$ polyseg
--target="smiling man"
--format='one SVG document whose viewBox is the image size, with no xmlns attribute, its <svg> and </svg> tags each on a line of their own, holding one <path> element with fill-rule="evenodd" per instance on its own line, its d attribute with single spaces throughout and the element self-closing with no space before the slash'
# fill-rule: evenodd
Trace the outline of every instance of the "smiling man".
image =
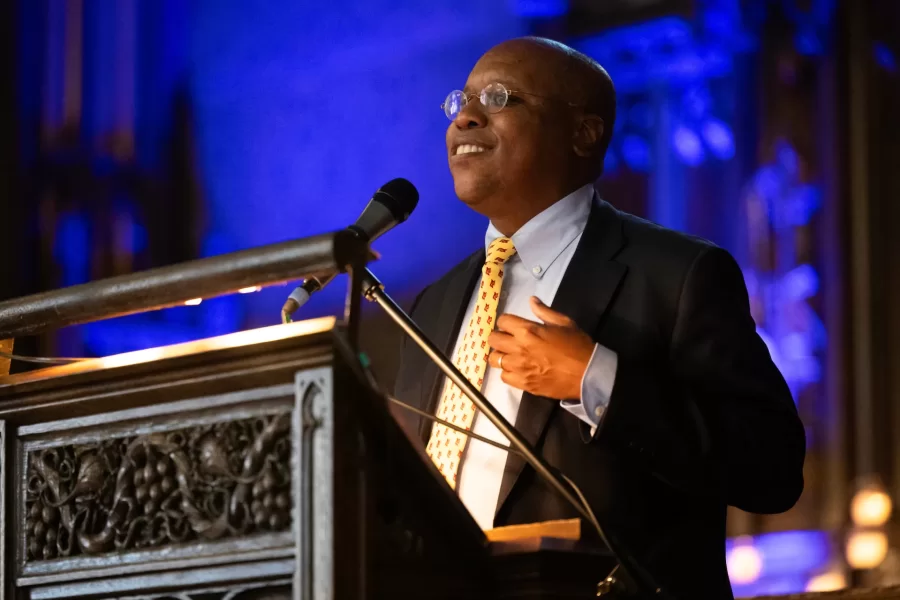
<svg viewBox="0 0 900 600">
<path fill-rule="evenodd" d="M 617 210 L 597 196 L 592 184 L 601 174 L 615 119 L 615 91 L 609 76 L 596 62 L 559 43 L 526 37 L 506 42 L 488 51 L 474 67 L 463 90 L 449 93 L 442 108 L 451 122 L 445 139 L 457 197 L 489 220 L 484 246 L 418 295 L 411 316 L 497 408 L 549 462 L 578 484 L 606 527 L 673 596 L 688 598 L 731 598 L 725 562 L 725 519 L 727 505 L 758 513 L 782 512 L 793 506 L 803 489 L 804 431 L 787 386 L 756 333 L 741 272 L 730 254 L 708 242 L 674 232 Z M 572 517 L 578 514 L 517 457 L 431 422 L 407 423 L 441 474 L 483 528 Z M 507 444 L 500 434 L 415 346 L 406 342 L 395 389 L 397 397 L 481 435 Z"/>
</svg>

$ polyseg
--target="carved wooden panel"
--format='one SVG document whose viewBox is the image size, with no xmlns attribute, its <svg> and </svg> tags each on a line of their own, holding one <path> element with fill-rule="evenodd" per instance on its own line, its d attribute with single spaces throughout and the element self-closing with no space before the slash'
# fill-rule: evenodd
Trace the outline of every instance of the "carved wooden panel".
<svg viewBox="0 0 900 600">
<path fill-rule="evenodd" d="M 26 562 L 154 548 L 200 540 L 215 540 L 264 532 L 278 532 L 291 528 L 290 411 L 160 432 L 35 449 L 25 455 L 24 555 Z"/>
</svg>

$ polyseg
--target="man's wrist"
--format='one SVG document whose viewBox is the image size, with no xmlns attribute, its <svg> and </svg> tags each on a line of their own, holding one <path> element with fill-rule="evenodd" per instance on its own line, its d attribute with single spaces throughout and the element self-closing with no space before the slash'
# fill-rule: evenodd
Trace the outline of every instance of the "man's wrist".
<svg viewBox="0 0 900 600">
<path fill-rule="evenodd" d="M 587 418 L 595 425 L 599 423 L 609 403 L 614 385 L 618 367 L 618 356 L 616 352 L 600 344 L 595 344 L 590 361 L 581 382 L 581 407 Z"/>
<path fill-rule="evenodd" d="M 577 366 L 573 369 L 574 375 L 572 379 L 572 395 L 569 399 L 579 401 L 583 401 L 584 385 L 585 378 L 590 367 L 598 345 L 592 341 L 579 352 L 580 358 L 576 359 L 578 362 Z"/>
</svg>

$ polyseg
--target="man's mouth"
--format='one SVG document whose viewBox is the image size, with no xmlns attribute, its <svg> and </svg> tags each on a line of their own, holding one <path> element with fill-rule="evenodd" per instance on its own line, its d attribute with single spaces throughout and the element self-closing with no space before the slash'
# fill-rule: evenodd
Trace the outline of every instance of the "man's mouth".
<svg viewBox="0 0 900 600">
<path fill-rule="evenodd" d="M 480 145 L 472 144 L 463 144 L 456 147 L 454 154 L 454 156 L 458 156 L 462 155 L 480 153 L 484 152 L 488 149 Z"/>
</svg>

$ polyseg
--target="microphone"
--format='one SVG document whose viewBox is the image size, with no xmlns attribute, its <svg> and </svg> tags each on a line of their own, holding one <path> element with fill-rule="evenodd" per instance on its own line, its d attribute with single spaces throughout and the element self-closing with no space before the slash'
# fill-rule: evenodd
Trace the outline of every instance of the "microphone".
<svg viewBox="0 0 900 600">
<path fill-rule="evenodd" d="M 359 238 L 367 242 L 372 242 L 388 231 L 408 218 L 417 205 L 419 198 L 418 191 L 412 183 L 403 178 L 396 178 L 383 185 L 373 196 L 355 223 L 346 228 Z M 290 316 L 306 303 L 312 294 L 320 290 L 333 280 L 336 274 L 332 274 L 322 278 L 308 278 L 290 294 L 282 309 L 282 322 L 288 322 Z"/>
</svg>

